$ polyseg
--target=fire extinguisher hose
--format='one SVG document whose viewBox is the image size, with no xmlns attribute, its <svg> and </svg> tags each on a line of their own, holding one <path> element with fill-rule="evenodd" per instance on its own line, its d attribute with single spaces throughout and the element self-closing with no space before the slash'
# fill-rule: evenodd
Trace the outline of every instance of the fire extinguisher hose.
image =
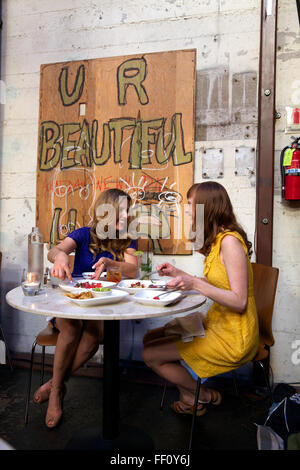
<svg viewBox="0 0 300 470">
<path fill-rule="evenodd" d="M 285 196 L 285 170 L 283 164 L 285 151 L 291 147 L 287 146 L 281 151 L 280 160 L 281 180 L 281 184 L 282 196 L 283 199 Z"/>
</svg>

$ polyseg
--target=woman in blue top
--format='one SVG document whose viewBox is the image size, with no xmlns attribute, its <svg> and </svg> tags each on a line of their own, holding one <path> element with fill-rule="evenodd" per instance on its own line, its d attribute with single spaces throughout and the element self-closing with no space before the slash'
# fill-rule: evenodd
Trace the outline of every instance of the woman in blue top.
<svg viewBox="0 0 300 470">
<path fill-rule="evenodd" d="M 108 267 L 115 266 L 120 267 L 122 275 L 131 278 L 135 278 L 137 274 L 137 259 L 134 255 L 136 248 L 136 241 L 132 241 L 126 234 L 128 211 L 131 204 L 130 196 L 118 189 L 110 189 L 101 193 L 95 204 L 93 222 L 91 227 L 82 227 L 72 232 L 61 242 L 50 250 L 48 254 L 48 260 L 54 263 L 51 273 L 55 277 L 72 280 L 69 254 L 75 251 L 75 257 L 73 275 L 80 275 L 84 272 L 95 269 L 94 279 L 98 279 L 103 271 Z M 45 423 L 47 427 L 52 428 L 58 424 L 62 416 L 62 402 L 65 391 L 64 382 L 70 374 L 79 368 L 95 354 L 103 338 L 103 321 L 89 320 L 75 320 L 60 318 L 54 318 L 54 325 L 59 331 L 54 357 L 53 378 L 41 386 L 34 394 L 34 401 L 39 404 L 49 400 Z M 114 229 L 116 237 L 104 238 L 109 231 L 113 235 Z M 110 211 L 102 210 L 107 208 L 106 204 L 110 204 Z"/>
</svg>

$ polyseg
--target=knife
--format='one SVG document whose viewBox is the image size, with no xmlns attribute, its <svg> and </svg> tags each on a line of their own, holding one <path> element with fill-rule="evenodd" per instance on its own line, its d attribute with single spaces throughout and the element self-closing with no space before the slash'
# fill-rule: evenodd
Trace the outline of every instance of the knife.
<svg viewBox="0 0 300 470">
<path fill-rule="evenodd" d="M 172 301 L 166 305 L 165 306 L 165 307 L 172 306 L 176 304 L 182 300 L 184 298 L 188 296 L 188 294 L 182 294 L 182 295 Z"/>
</svg>

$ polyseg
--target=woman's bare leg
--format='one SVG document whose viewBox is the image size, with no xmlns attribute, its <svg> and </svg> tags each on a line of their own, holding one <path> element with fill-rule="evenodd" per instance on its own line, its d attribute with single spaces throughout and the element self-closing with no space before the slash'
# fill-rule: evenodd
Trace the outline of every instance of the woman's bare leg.
<svg viewBox="0 0 300 470">
<path fill-rule="evenodd" d="M 62 353 L 61 352 L 60 342 L 58 342 L 58 349 L 56 345 L 55 355 L 55 359 L 53 371 L 53 378 L 41 386 L 36 393 L 35 396 L 39 395 L 40 389 L 48 400 L 51 388 L 51 382 L 56 386 L 60 386 L 63 380 L 67 380 L 73 372 L 79 368 L 93 356 L 97 352 L 99 345 L 103 340 L 103 321 L 94 321 L 90 320 L 86 321 L 80 322 L 79 338 L 76 344 L 75 350 L 72 355 L 71 361 L 69 360 L 65 361 L 66 366 L 62 372 L 61 370 L 61 376 L 59 379 L 56 368 L 57 368 L 57 364 Z M 64 330 L 64 325 L 58 318 L 56 320 L 55 326 L 62 331 Z M 35 398 L 35 402 L 39 402 L 39 400 Z M 62 338 L 59 334 L 60 339 Z"/>
<path fill-rule="evenodd" d="M 68 320 L 61 318 L 56 318 L 55 323 L 60 332 L 58 336 L 55 351 L 53 369 L 53 376 L 51 382 L 51 390 L 46 418 L 46 423 L 51 427 L 54 423 L 58 415 L 61 414 L 61 403 L 63 383 L 67 372 L 73 362 L 76 351 L 80 338 L 82 326 L 82 322 L 79 320 Z"/>
<path fill-rule="evenodd" d="M 156 342 L 175 341 L 176 339 L 180 339 L 180 335 L 166 335 L 165 328 L 165 326 L 164 326 L 149 330 L 144 336 L 143 338 L 143 342 L 144 346 L 148 346 L 151 344 L 158 343 Z"/>
<path fill-rule="evenodd" d="M 160 327 L 147 331 L 143 338 L 143 344 L 146 345 L 151 342 L 158 339 L 165 337 L 164 330 L 165 332 L 165 327 L 163 326 L 161 327 Z"/>
<path fill-rule="evenodd" d="M 145 347 L 143 353 L 143 358 L 146 364 L 156 372 L 160 376 L 170 382 L 175 384 L 178 388 L 180 393 L 180 399 L 186 403 L 192 405 L 194 402 L 194 397 L 196 389 L 196 382 L 188 371 L 180 362 L 182 359 L 173 342 L 168 341 L 166 337 L 166 341 L 161 341 L 161 343 L 156 342 Z M 209 391 L 206 387 L 201 386 L 199 400 L 208 401 L 211 399 L 211 395 Z"/>
<path fill-rule="evenodd" d="M 94 355 L 97 351 L 99 346 L 103 340 L 104 332 L 104 321 L 88 320 L 83 322 L 82 334 L 71 366 L 71 374 L 78 369 Z"/>
</svg>

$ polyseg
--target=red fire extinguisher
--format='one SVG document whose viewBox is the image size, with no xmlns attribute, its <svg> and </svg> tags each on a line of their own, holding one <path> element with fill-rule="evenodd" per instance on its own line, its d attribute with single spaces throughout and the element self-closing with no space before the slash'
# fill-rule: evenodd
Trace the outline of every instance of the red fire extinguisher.
<svg viewBox="0 0 300 470">
<path fill-rule="evenodd" d="M 300 137 L 294 140 L 291 145 L 284 148 L 281 153 L 280 160 L 281 171 L 282 187 L 282 197 L 287 200 L 300 200 Z"/>
</svg>

